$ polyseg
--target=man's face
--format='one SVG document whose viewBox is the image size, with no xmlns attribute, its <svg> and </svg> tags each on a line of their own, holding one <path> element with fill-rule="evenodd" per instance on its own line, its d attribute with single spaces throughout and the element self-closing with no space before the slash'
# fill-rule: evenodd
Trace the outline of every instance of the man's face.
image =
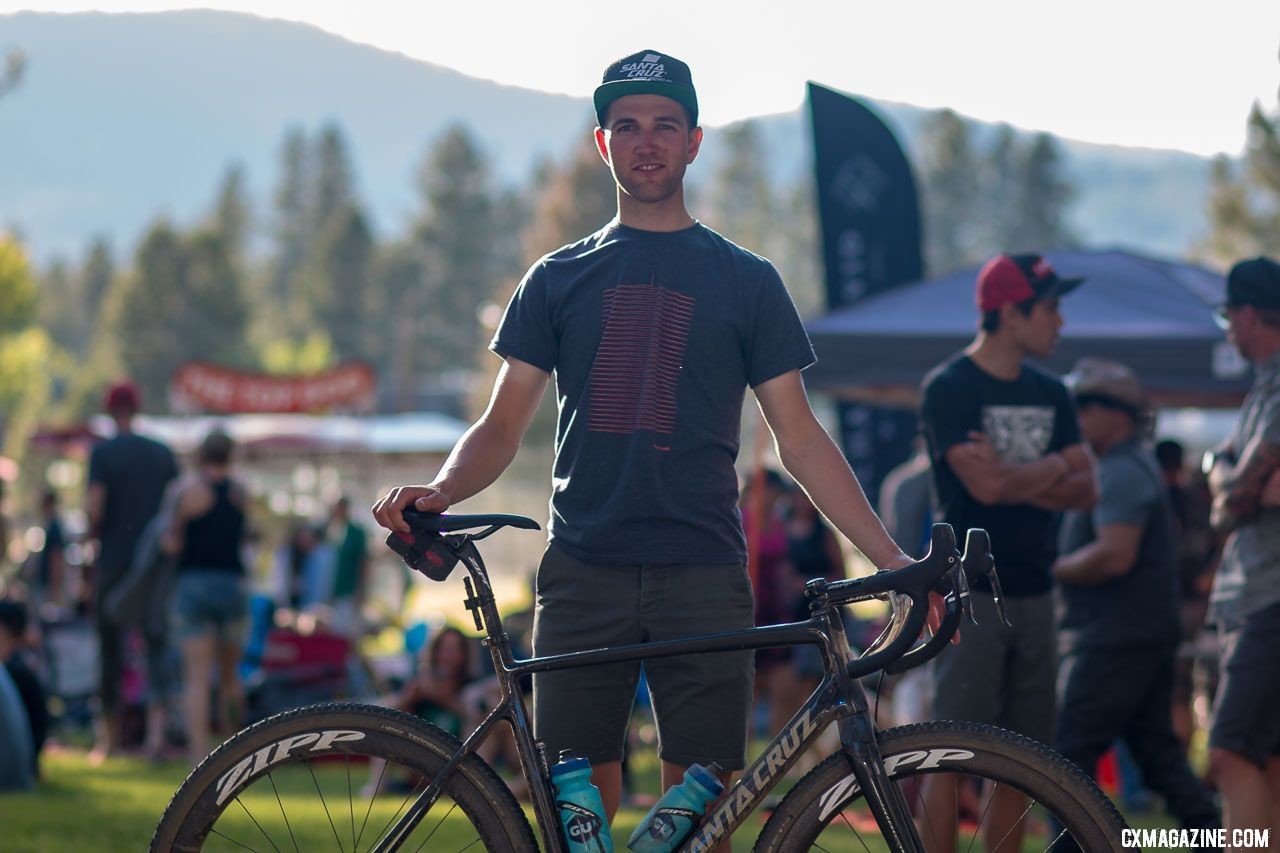
<svg viewBox="0 0 1280 853">
<path fill-rule="evenodd" d="M 1254 330 L 1259 322 L 1255 311 L 1248 306 L 1237 306 L 1225 305 L 1220 310 L 1219 315 L 1222 319 L 1227 339 L 1240 352 L 1241 356 L 1247 360 L 1252 360 L 1252 343 L 1254 336 Z"/>
<path fill-rule="evenodd" d="M 702 137 L 701 129 L 689 127 L 686 111 L 677 101 L 657 95 L 639 94 L 620 97 L 609 106 L 604 127 L 596 130 L 596 142 L 601 155 L 610 166 L 618 185 L 626 195 L 640 202 L 657 203 L 665 201 L 680 191 L 687 166 L 696 157 Z"/>
<path fill-rule="evenodd" d="M 1054 297 L 1036 300 L 1029 315 L 1025 315 L 1015 306 L 1009 306 L 1002 318 L 1002 324 L 1007 322 L 1018 343 L 1027 354 L 1042 358 L 1049 356 L 1057 344 L 1063 320 L 1059 310 L 1059 298 Z"/>
</svg>

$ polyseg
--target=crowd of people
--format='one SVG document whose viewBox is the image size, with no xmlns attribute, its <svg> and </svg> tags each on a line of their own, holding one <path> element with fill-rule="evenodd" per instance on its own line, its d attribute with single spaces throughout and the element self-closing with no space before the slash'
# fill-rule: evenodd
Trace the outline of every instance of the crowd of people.
<svg viewBox="0 0 1280 853">
<path fill-rule="evenodd" d="M 66 533 L 56 491 L 48 490 L 39 498 L 39 542 L 18 572 L 4 579 L 0 611 L 0 650 L 24 706 L 29 732 L 9 755 L 30 754 L 34 772 L 49 729 L 48 700 L 59 663 L 52 635 L 69 624 L 92 624 L 91 658 L 98 663 L 87 707 L 93 729 L 90 762 L 97 764 L 127 746 L 156 761 L 180 757 L 195 763 L 210 751 L 212 735 L 234 732 L 247 721 L 245 671 L 261 662 L 262 649 L 246 648 L 292 614 L 308 613 L 307 626 L 355 643 L 360 630 L 360 609 L 368 579 L 368 543 L 366 531 L 352 519 L 350 501 L 340 496 L 326 519 L 299 521 L 259 577 L 247 489 L 235 468 L 235 441 L 216 428 L 194 449 L 186 473 L 170 448 L 133 430 L 142 402 L 134 384 L 120 381 L 106 391 L 103 408 L 115 423 L 114 435 L 96 444 L 90 453 L 84 502 L 87 529 L 79 543 Z M 30 786 L 37 776 L 3 769 L 0 787 Z M 7 690 L 0 688 L 0 709 L 12 709 Z M 143 708 L 140 723 L 125 720 L 138 704 Z M 255 596 L 267 605 L 254 612 L 249 603 Z M 19 739 L 16 724 L 5 736 Z"/>
</svg>

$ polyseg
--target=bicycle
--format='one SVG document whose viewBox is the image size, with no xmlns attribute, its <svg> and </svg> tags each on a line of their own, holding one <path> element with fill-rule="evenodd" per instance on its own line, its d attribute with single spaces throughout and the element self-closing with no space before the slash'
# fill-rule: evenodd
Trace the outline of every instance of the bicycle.
<svg viewBox="0 0 1280 853">
<path fill-rule="evenodd" d="M 844 581 L 810 580 L 805 590 L 811 617 L 806 621 L 667 641 L 516 660 L 502 624 L 483 561 L 475 544 L 504 527 L 540 529 L 532 519 L 508 515 L 429 515 L 406 511 L 413 535 L 392 534 L 387 541 L 414 567 L 434 580 L 445 580 L 459 562 L 467 568 L 465 603 L 493 659 L 501 699 L 465 741 L 404 712 L 354 704 L 321 705 L 283 713 L 248 727 L 219 747 L 195 768 L 169 802 L 152 839 L 151 850 L 288 849 L 391 850 L 483 849 L 497 851 L 567 851 L 548 775 L 548 757 L 535 740 L 518 681 L 525 674 L 673 655 L 806 644 L 819 647 L 827 674 L 803 707 L 707 813 L 681 849 L 704 852 L 743 825 L 794 763 L 832 722 L 838 726 L 841 747 L 800 779 L 770 814 L 754 849 L 772 852 L 872 848 L 868 835 L 890 850 L 924 851 L 908 802 L 918 777 L 945 772 L 1019 789 L 1032 801 L 1023 817 L 1035 826 L 1028 837 L 1056 850 L 1120 851 L 1123 820 L 1109 799 L 1076 767 L 1035 741 L 999 729 L 970 723 L 934 722 L 879 731 L 858 679 L 882 669 L 896 673 L 925 662 L 943 649 L 968 611 L 967 572 L 985 572 L 1000 595 L 985 531 L 970 531 L 962 558 L 949 525 L 934 525 L 929 555 L 908 567 Z M 511 791 L 475 750 L 500 721 L 511 726 L 539 835 Z M 895 604 L 888 628 L 860 657 L 853 657 L 840 616 L 840 605 L 888 595 Z M 352 771 L 370 757 L 399 768 L 408 791 L 392 796 L 357 796 Z M 940 629 L 921 641 L 930 589 L 944 594 L 945 610 Z"/>
</svg>

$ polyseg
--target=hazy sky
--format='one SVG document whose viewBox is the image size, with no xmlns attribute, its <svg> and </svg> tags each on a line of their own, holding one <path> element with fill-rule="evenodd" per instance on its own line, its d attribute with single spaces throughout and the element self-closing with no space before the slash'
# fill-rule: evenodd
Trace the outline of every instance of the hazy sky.
<svg viewBox="0 0 1280 853">
<path fill-rule="evenodd" d="M 227 0 L 203 6 L 307 22 L 342 36 L 500 82 L 586 97 L 609 61 L 643 48 L 671 53 L 691 64 L 705 124 L 719 124 L 755 115 L 792 110 L 801 103 L 807 78 L 850 92 L 928 107 L 950 107 L 967 115 L 1090 141 L 1211 153 L 1238 153 L 1243 146 L 1245 117 L 1255 99 L 1274 109 L 1280 80 L 1280 0 L 1073 0 L 971 0 L 936 2 L 896 0 L 679 0 L 662 3 L 612 3 L 580 0 L 356 2 L 325 0 Z M 153 11 L 193 7 L 182 3 L 117 1 L 16 3 L 0 0 L 0 11 Z"/>
</svg>

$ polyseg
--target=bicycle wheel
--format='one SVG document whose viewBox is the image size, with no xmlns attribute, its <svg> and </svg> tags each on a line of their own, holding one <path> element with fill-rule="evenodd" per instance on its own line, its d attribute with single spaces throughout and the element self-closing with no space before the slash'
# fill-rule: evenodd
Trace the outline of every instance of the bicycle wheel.
<svg viewBox="0 0 1280 853">
<path fill-rule="evenodd" d="M 993 791 L 1012 789 L 1026 796 L 1025 808 L 1018 806 L 1023 836 L 1021 850 L 1050 850 L 1120 851 L 1123 820 L 1107 796 L 1073 764 L 1037 742 L 995 727 L 959 722 L 937 722 L 895 728 L 881 733 L 880 750 L 887 770 L 910 807 L 927 850 L 1010 850 L 1009 820 L 999 821 L 991 808 Z M 813 769 L 791 790 L 767 822 L 755 850 L 782 853 L 797 851 L 878 851 L 891 849 L 866 806 L 845 755 L 835 753 Z M 956 837 L 939 839 L 939 815 L 929 814 L 922 795 L 921 777 L 941 773 L 954 774 L 957 780 Z"/>
<path fill-rule="evenodd" d="M 354 704 L 330 704 L 302 708 L 269 718 L 237 734 L 204 759 L 183 783 L 167 806 L 151 842 L 151 851 L 292 850 L 366 851 L 378 842 L 461 745 L 456 738 L 415 717 L 390 709 Z M 537 849 L 530 825 L 509 789 L 485 762 L 473 755 L 462 762 L 444 783 L 441 796 L 400 850 L 453 850 L 524 851 Z"/>
</svg>

